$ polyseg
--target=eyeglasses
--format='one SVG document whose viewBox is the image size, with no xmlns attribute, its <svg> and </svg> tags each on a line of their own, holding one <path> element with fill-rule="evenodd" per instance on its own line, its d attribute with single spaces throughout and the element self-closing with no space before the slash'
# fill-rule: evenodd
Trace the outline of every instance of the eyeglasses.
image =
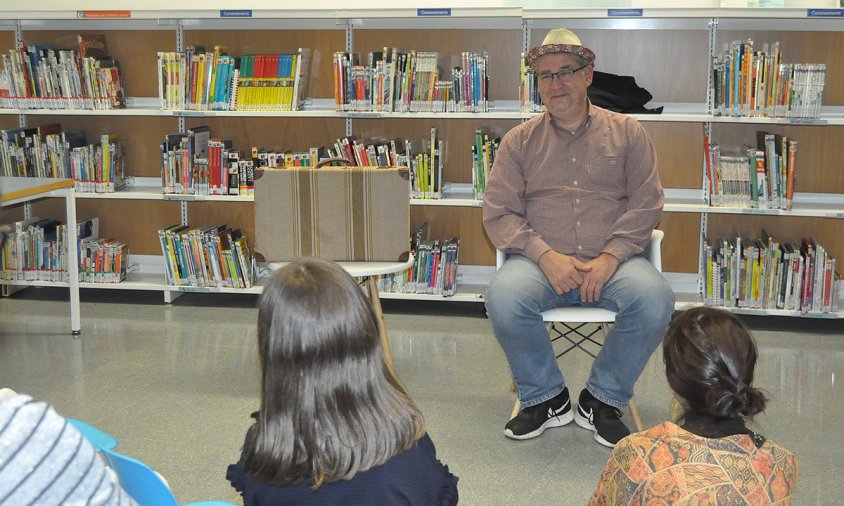
<svg viewBox="0 0 844 506">
<path fill-rule="evenodd" d="M 556 72 L 545 72 L 538 74 L 539 81 L 543 84 L 552 84 L 554 77 L 555 77 L 562 81 L 571 79 L 574 74 L 575 73 L 587 67 L 589 65 L 587 64 L 575 69 L 564 68 Z"/>
</svg>

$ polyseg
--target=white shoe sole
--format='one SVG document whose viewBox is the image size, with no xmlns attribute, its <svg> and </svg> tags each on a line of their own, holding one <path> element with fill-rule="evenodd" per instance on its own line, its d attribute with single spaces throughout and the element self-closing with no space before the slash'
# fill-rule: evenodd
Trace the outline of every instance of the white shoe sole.
<svg viewBox="0 0 844 506">
<path fill-rule="evenodd" d="M 596 427 L 592 424 L 590 420 L 582 415 L 578 406 L 574 419 L 577 425 L 584 429 L 589 430 L 593 432 L 593 436 L 595 441 L 604 446 L 610 448 L 614 448 L 615 444 L 610 443 L 598 434 Z"/>
<path fill-rule="evenodd" d="M 571 410 L 566 413 L 550 418 L 538 428 L 531 432 L 521 435 L 516 435 L 509 429 L 505 428 L 504 433 L 506 437 L 516 440 L 525 440 L 534 438 L 540 436 L 546 429 L 550 428 L 563 426 L 569 424 L 574 418 L 573 410 Z"/>
</svg>

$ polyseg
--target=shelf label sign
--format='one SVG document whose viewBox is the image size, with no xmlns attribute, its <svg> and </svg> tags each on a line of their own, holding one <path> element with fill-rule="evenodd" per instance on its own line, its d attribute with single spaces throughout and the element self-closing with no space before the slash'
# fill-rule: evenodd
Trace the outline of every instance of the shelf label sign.
<svg viewBox="0 0 844 506">
<path fill-rule="evenodd" d="M 639 9 L 633 8 L 635 9 L 608 9 L 607 14 L 608 17 L 644 17 L 644 9 L 638 8 Z"/>
<path fill-rule="evenodd" d="M 451 16 L 451 8 L 430 9 L 424 8 L 417 8 L 417 17 L 446 17 Z"/>
<path fill-rule="evenodd" d="M 131 10 L 83 10 L 81 11 L 77 11 L 77 18 L 99 18 L 103 19 L 108 18 L 131 18 Z"/>
<path fill-rule="evenodd" d="M 807 17 L 844 17 L 844 9 L 807 9 Z"/>
<path fill-rule="evenodd" d="M 220 10 L 220 18 L 249 18 L 253 17 L 253 10 L 248 10 L 241 9 L 239 10 Z"/>
<path fill-rule="evenodd" d="M 381 118 L 385 116 L 381 113 L 375 112 L 348 112 L 346 117 L 353 118 Z"/>
</svg>

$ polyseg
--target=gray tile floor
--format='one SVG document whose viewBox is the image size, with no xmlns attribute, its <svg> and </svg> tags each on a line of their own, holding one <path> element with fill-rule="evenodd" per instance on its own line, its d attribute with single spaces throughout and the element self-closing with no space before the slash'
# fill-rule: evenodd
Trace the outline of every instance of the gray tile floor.
<svg viewBox="0 0 844 506">
<path fill-rule="evenodd" d="M 31 288 L 0 301 L 0 384 L 52 403 L 60 413 L 92 422 L 120 439 L 119 450 L 147 462 L 168 479 L 180 503 L 211 499 L 239 500 L 224 478 L 226 465 L 237 459 L 251 412 L 258 407 L 258 381 L 255 339 L 255 296 L 187 294 L 168 307 L 155 292 L 83 291 L 83 334 L 79 339 L 69 336 L 68 305 L 61 290 Z M 588 497 L 610 452 L 575 425 L 551 430 L 538 439 L 518 443 L 506 439 L 501 432 L 512 403 L 506 362 L 479 304 L 445 304 L 405 301 L 384 301 L 397 371 L 423 411 L 441 459 L 460 477 L 461 505 L 582 504 Z M 844 504 L 843 454 L 844 426 L 840 421 L 844 395 L 840 380 L 844 370 L 844 322 L 774 318 L 749 318 L 762 351 L 756 380 L 772 397 L 768 410 L 757 419 L 754 428 L 796 452 L 801 463 L 796 504 Z M 658 423 L 669 417 L 670 397 L 659 356 L 653 356 L 637 386 L 637 398 L 646 426 Z M 569 386 L 577 393 L 584 383 L 591 360 L 583 354 L 569 354 L 561 360 Z"/>
</svg>

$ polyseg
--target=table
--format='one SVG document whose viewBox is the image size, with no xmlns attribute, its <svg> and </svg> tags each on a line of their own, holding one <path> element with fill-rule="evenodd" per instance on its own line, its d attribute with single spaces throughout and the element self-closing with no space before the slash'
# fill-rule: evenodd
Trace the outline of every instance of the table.
<svg viewBox="0 0 844 506">
<path fill-rule="evenodd" d="M 335 262 L 353 277 L 365 279 L 368 293 L 377 320 L 379 333 L 386 365 L 391 374 L 396 377 L 393 365 L 392 355 L 379 294 L 374 276 L 397 273 L 412 267 L 415 260 L 413 255 L 408 255 L 408 259 L 404 261 L 391 262 L 383 261 L 377 261 Z M 274 271 L 290 262 L 268 262 L 267 267 Z"/>
<path fill-rule="evenodd" d="M 61 197 L 65 199 L 66 207 L 68 270 L 70 297 L 71 323 L 71 334 L 79 335 L 81 331 L 77 247 L 76 212 L 74 180 L 61 178 L 2 177 L 0 177 L 0 205 L 5 206 L 27 202 L 46 197 Z"/>
</svg>

